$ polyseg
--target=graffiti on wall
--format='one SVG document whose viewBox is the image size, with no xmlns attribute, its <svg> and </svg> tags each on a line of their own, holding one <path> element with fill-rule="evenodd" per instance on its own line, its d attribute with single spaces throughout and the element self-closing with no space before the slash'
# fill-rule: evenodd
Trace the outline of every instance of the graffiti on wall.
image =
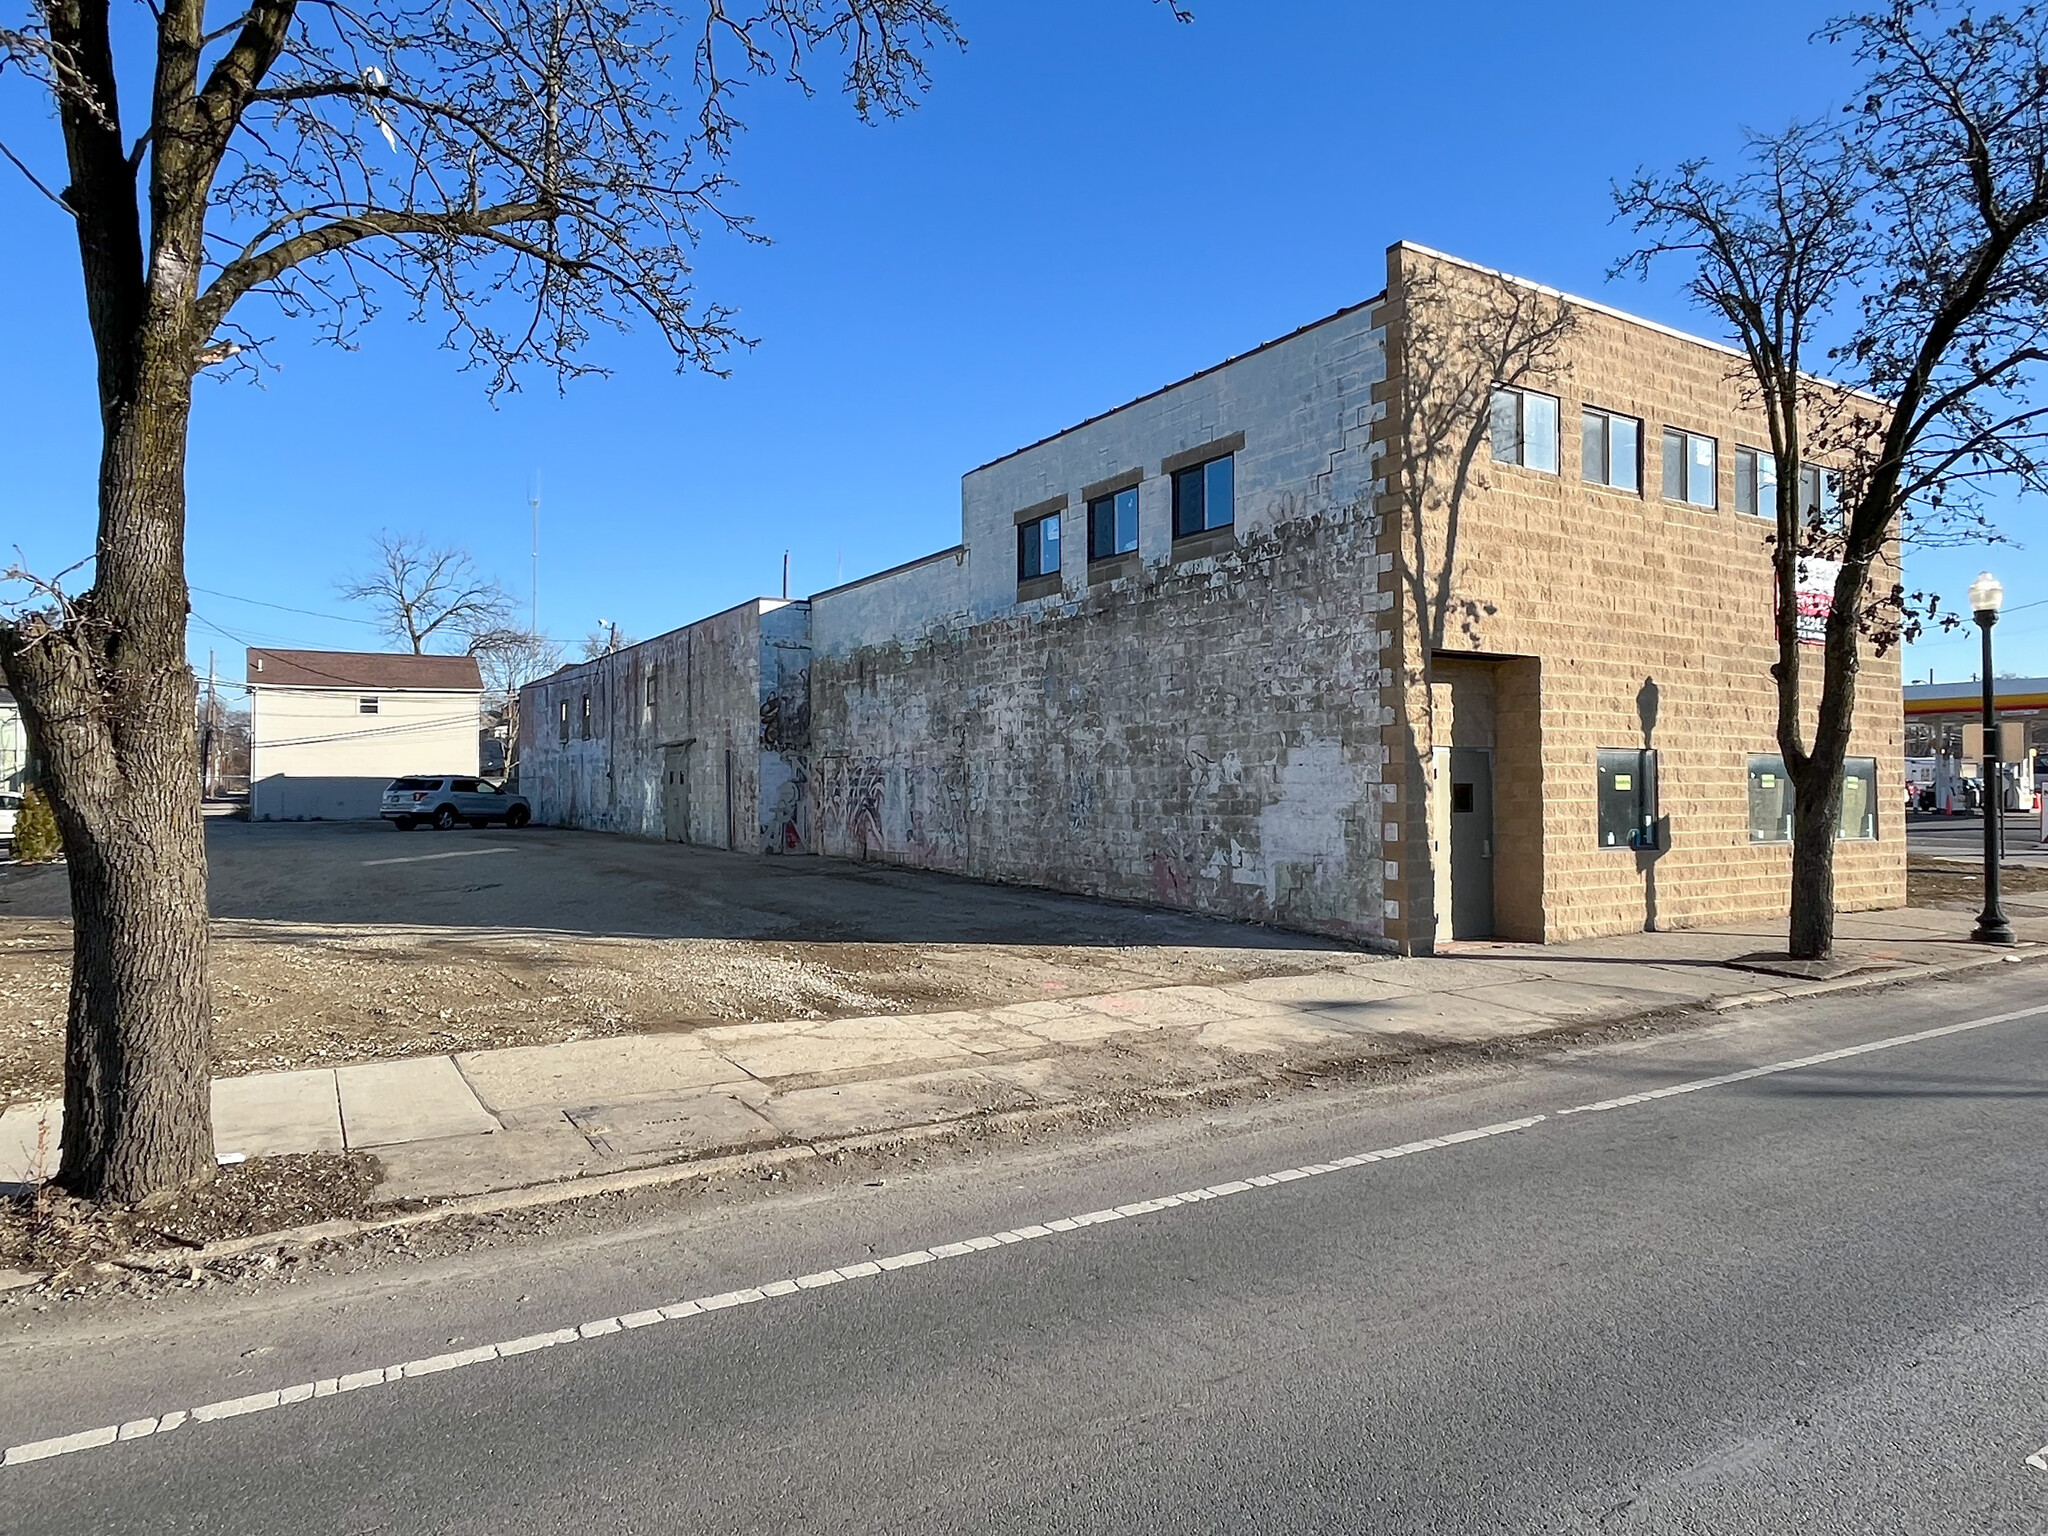
<svg viewBox="0 0 2048 1536">
<path fill-rule="evenodd" d="M 814 825 L 820 829 L 824 848 L 845 850 L 862 857 L 884 850 L 883 805 L 888 775 L 879 757 L 837 755 L 823 760 L 813 779 Z"/>
<path fill-rule="evenodd" d="M 761 755 L 759 789 L 761 848 L 766 853 L 798 853 L 812 851 L 809 760 L 804 753 L 763 751 Z"/>
<path fill-rule="evenodd" d="M 811 735 L 810 672 L 808 665 L 783 668 L 778 665 L 773 686 L 765 686 L 760 707 L 760 743 L 765 752 L 801 753 L 809 751 Z"/>
</svg>

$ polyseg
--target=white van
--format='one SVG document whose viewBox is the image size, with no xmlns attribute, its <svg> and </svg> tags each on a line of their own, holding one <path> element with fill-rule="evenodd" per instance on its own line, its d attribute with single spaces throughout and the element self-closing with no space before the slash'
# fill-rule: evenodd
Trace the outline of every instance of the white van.
<svg viewBox="0 0 2048 1536">
<path fill-rule="evenodd" d="M 0 844 L 6 845 L 11 852 L 14 839 L 14 834 L 22 797 L 18 792 L 0 791 Z"/>
</svg>

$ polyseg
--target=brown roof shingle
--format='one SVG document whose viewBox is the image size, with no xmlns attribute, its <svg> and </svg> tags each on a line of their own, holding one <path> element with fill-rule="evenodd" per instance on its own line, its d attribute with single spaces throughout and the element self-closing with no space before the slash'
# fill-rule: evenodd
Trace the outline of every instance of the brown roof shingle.
<svg viewBox="0 0 2048 1536">
<path fill-rule="evenodd" d="M 262 649 L 252 647 L 247 650 L 247 681 L 250 685 L 395 691 L 410 690 L 482 690 L 479 663 L 471 656 Z"/>
</svg>

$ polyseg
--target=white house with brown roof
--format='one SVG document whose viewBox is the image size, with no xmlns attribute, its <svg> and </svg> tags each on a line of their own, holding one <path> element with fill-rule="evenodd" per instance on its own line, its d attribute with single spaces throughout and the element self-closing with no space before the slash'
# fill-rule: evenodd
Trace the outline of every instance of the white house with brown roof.
<svg viewBox="0 0 2048 1536">
<path fill-rule="evenodd" d="M 246 652 L 251 724 L 251 818 L 255 820 L 324 820 L 376 818 L 382 791 L 392 779 L 407 775 L 478 774 L 482 681 L 477 661 L 468 656 L 250 649 Z"/>
</svg>

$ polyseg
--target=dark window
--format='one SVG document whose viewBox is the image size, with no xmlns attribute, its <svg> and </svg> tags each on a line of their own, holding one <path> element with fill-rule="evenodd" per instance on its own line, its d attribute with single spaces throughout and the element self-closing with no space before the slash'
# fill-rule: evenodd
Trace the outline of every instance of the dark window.
<svg viewBox="0 0 2048 1536">
<path fill-rule="evenodd" d="M 476 793 L 479 788 L 479 781 L 472 779 L 455 779 L 450 781 L 450 791 L 457 793 Z"/>
<path fill-rule="evenodd" d="M 1597 756 L 1598 842 L 1602 848 L 1656 849 L 1659 845 L 1656 787 L 1656 755 L 1654 751 L 1631 749 L 1601 749 Z"/>
<path fill-rule="evenodd" d="M 566 743 L 570 738 L 570 705 L 565 698 L 559 702 L 559 741 Z"/>
<path fill-rule="evenodd" d="M 590 694 L 586 693 L 581 696 L 581 738 L 585 740 L 591 739 L 592 729 L 592 702 Z"/>
<path fill-rule="evenodd" d="M 1471 813 L 1475 806 L 1475 785 L 1470 782 L 1454 782 L 1452 786 L 1452 810 L 1456 813 Z"/>
<path fill-rule="evenodd" d="M 391 792 L 407 792 L 430 791 L 437 787 L 439 781 L 432 779 L 410 778 L 399 778 L 390 785 Z"/>
<path fill-rule="evenodd" d="M 1737 447 L 1735 459 L 1735 506 L 1737 511 L 1763 516 L 1776 516 L 1777 459 L 1766 450 Z M 1799 478 L 1799 503 L 1802 520 L 1818 525 L 1834 507 L 1835 477 L 1820 466 L 1802 463 Z"/>
<path fill-rule="evenodd" d="M 1057 575 L 1060 568 L 1060 514 L 1056 513 L 1018 526 L 1018 580 L 1022 582 L 1044 576 Z"/>
<path fill-rule="evenodd" d="M 1717 505 L 1716 475 L 1717 463 L 1717 444 L 1714 438 L 1667 427 L 1663 435 L 1663 495 L 1665 500 L 1711 509 Z"/>
<path fill-rule="evenodd" d="M 1179 470 L 1173 474 L 1173 521 L 1175 538 L 1182 538 L 1234 524 L 1234 454 Z"/>
<path fill-rule="evenodd" d="M 1554 396 L 1517 388 L 1496 387 L 1491 397 L 1490 424 L 1491 453 L 1495 462 L 1514 464 L 1554 475 L 1558 470 L 1559 436 L 1559 401 Z"/>
<path fill-rule="evenodd" d="M 1776 508 L 1777 461 L 1775 455 L 1768 451 L 1737 446 L 1735 453 L 1735 507 L 1738 512 L 1762 516 L 1775 516 Z"/>
<path fill-rule="evenodd" d="M 1777 755 L 1755 754 L 1748 758 L 1747 772 L 1750 839 L 1752 843 L 1779 843 L 1791 841 L 1794 804 L 1793 787 L 1786 773 L 1782 757 Z"/>
<path fill-rule="evenodd" d="M 1836 836 L 1841 840 L 1875 840 L 1877 836 L 1877 760 L 1873 758 L 1846 758 L 1842 805 Z"/>
<path fill-rule="evenodd" d="M 358 703 L 358 712 L 362 715 L 374 715 L 379 713 L 379 699 L 374 696 L 360 696 Z"/>
<path fill-rule="evenodd" d="M 1588 407 L 1582 411 L 1582 477 L 1585 483 L 1603 485 L 1629 492 L 1640 491 L 1640 449 L 1641 423 L 1636 419 Z"/>
<path fill-rule="evenodd" d="M 1138 549 L 1139 489 L 1133 486 L 1088 502 L 1089 534 L 1089 559 L 1098 561 Z"/>
<path fill-rule="evenodd" d="M 1802 519 L 1810 524 L 1819 525 L 1834 505 L 1832 476 L 1816 465 L 1806 464 L 1801 466 L 1800 485 L 1800 507 Z"/>
</svg>

